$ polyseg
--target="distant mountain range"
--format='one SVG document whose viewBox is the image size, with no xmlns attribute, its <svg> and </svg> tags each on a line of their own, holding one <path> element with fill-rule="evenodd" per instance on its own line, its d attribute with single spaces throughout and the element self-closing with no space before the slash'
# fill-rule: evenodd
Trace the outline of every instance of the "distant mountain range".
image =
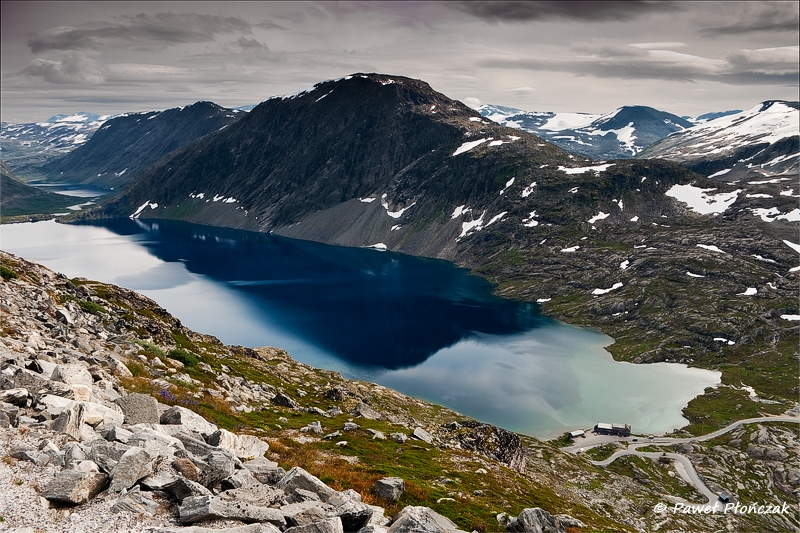
<svg viewBox="0 0 800 533">
<path fill-rule="evenodd" d="M 675 115 L 644 106 L 625 106 L 603 115 L 577 113 L 531 112 L 507 107 L 491 105 L 483 105 L 477 109 L 482 116 L 506 126 L 523 130 L 538 136 L 566 150 L 595 159 L 614 159 L 634 157 L 648 146 L 674 132 L 691 127 L 694 123 Z"/>
<path fill-rule="evenodd" d="M 104 188 L 115 188 L 128 181 L 136 174 L 170 151 L 200 136 L 230 124 L 255 106 L 241 106 L 234 109 L 223 108 L 211 102 L 198 102 L 191 105 L 159 111 L 113 115 L 104 115 L 82 112 L 70 116 L 59 114 L 42 123 L 16 124 L 3 122 L 0 137 L 4 161 L 19 174 L 27 178 L 53 182 L 89 184 Z"/>
<path fill-rule="evenodd" d="M 67 153 L 86 142 L 99 127 L 112 116 L 83 112 L 70 115 L 58 114 L 44 122 L 19 124 L 4 122 L 0 123 L 0 152 L 4 161 L 18 172 L 33 169 L 54 158 Z"/>
<path fill-rule="evenodd" d="M 788 175 L 797 177 L 800 152 L 800 106 L 799 102 L 779 101 L 766 101 L 746 111 L 721 116 L 670 135 L 644 150 L 639 156 L 645 158 L 663 158 L 680 163 L 697 172 L 720 180 L 733 181 L 743 179 L 753 180 Z"/>
<path fill-rule="evenodd" d="M 211 102 L 198 102 L 192 105 L 160 111 L 121 115 L 108 120 L 94 133 L 89 141 L 63 156 L 41 166 L 39 171 L 49 181 L 86 184 L 107 188 L 114 188 L 126 183 L 141 171 L 148 167 L 170 152 L 201 136 L 225 128 L 247 113 L 221 107 Z"/>
</svg>

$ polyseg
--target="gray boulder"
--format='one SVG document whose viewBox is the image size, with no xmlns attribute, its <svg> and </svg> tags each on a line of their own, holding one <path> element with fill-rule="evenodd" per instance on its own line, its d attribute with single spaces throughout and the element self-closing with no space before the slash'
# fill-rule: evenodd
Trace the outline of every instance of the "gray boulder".
<svg viewBox="0 0 800 533">
<path fill-rule="evenodd" d="M 580 520 L 569 515 L 563 514 L 555 515 L 555 517 L 564 528 L 568 527 L 582 529 L 587 528 L 587 525 Z"/>
<path fill-rule="evenodd" d="M 417 533 L 421 532 L 430 533 L 450 533 L 458 531 L 457 526 L 447 518 L 437 513 L 428 507 L 416 506 L 409 506 L 404 508 L 397 514 L 388 530 L 388 533 Z"/>
<path fill-rule="evenodd" d="M 172 528 L 165 528 L 157 530 L 157 533 L 280 533 L 280 529 L 268 523 L 255 523 L 252 524 L 227 528 L 209 528 L 196 526 Z"/>
<path fill-rule="evenodd" d="M 263 458 L 264 454 L 269 450 L 269 444 L 254 436 L 250 435 L 238 435 L 224 429 L 220 429 L 212 433 L 208 438 L 208 444 L 219 447 L 227 450 L 240 459 L 252 459 Z"/>
<path fill-rule="evenodd" d="M 126 511 L 138 514 L 146 514 L 151 516 L 155 515 L 159 508 L 159 504 L 153 500 L 152 494 L 145 492 L 141 492 L 137 485 L 129 491 L 123 490 L 116 502 L 110 509 L 112 513 L 117 513 L 121 511 Z"/>
<path fill-rule="evenodd" d="M 282 490 L 259 484 L 259 485 L 228 490 L 219 494 L 219 497 L 227 501 L 242 502 L 259 506 L 271 506 L 282 500 L 285 494 Z"/>
<path fill-rule="evenodd" d="M 85 366 L 78 364 L 59 364 L 54 368 L 51 378 L 54 381 L 61 382 L 70 385 L 83 385 L 91 388 L 93 381 L 91 374 Z"/>
<path fill-rule="evenodd" d="M 154 468 L 153 457 L 143 448 L 134 447 L 127 450 L 120 458 L 111 473 L 112 482 L 108 492 L 118 492 L 131 487 L 139 480 L 151 474 Z"/>
<path fill-rule="evenodd" d="M 432 444 L 435 438 L 428 432 L 422 428 L 416 427 L 413 431 L 412 436 L 428 444 Z"/>
<path fill-rule="evenodd" d="M 288 527 L 305 526 L 317 521 L 328 519 L 326 512 L 326 505 L 320 502 L 306 501 L 288 504 L 281 506 L 280 510 L 284 515 Z"/>
<path fill-rule="evenodd" d="M 256 479 L 262 483 L 269 484 L 275 484 L 281 480 L 286 474 L 285 470 L 277 465 L 279 464 L 262 457 L 243 462 L 243 467 L 250 471 Z"/>
<path fill-rule="evenodd" d="M 248 469 L 240 469 L 235 471 L 232 475 L 222 481 L 221 484 L 223 490 L 243 488 L 262 485 L 253 475 Z"/>
<path fill-rule="evenodd" d="M 158 403 L 155 398 L 144 394 L 136 393 L 132 393 L 117 400 L 117 403 L 120 407 L 124 415 L 126 424 L 133 425 L 142 423 L 155 424 L 159 424 L 159 418 Z"/>
<path fill-rule="evenodd" d="M 179 406 L 172 406 L 162 413 L 160 417 L 160 423 L 163 425 L 181 425 L 190 430 L 196 432 L 205 437 L 208 437 L 218 430 L 216 425 L 206 420 L 200 415 L 186 408 Z"/>
<path fill-rule="evenodd" d="M 14 405 L 23 407 L 26 405 L 28 398 L 28 390 L 24 388 L 17 388 L 13 389 L 0 391 L 0 401 Z"/>
<path fill-rule="evenodd" d="M 328 519 L 314 522 L 310 524 L 290 528 L 285 530 L 284 533 L 343 533 L 345 530 L 341 521 L 337 518 L 330 518 Z"/>
<path fill-rule="evenodd" d="M 511 520 L 507 526 L 508 532 L 525 533 L 566 533 L 565 529 L 556 517 L 552 516 L 549 512 L 545 511 L 540 508 L 527 508 L 522 511 L 516 519 Z"/>
<path fill-rule="evenodd" d="M 361 417 L 372 420 L 379 420 L 383 418 L 383 415 L 369 406 L 363 403 L 357 404 L 352 413 L 355 416 Z"/>
<path fill-rule="evenodd" d="M 191 497 L 208 496 L 212 495 L 211 491 L 199 483 L 182 477 L 176 477 L 175 480 L 163 486 L 162 490 L 174 498 L 177 502 L 182 503 L 184 499 Z"/>
<path fill-rule="evenodd" d="M 350 532 L 357 531 L 366 525 L 369 521 L 373 512 L 372 508 L 366 504 L 351 498 L 348 496 L 340 493 L 328 499 L 328 503 L 334 506 L 333 510 L 329 512 L 329 516 L 341 518 L 343 530 Z"/>
<path fill-rule="evenodd" d="M 290 397 L 282 393 L 278 393 L 275 397 L 272 398 L 271 402 L 276 405 L 280 406 L 287 407 L 294 409 L 298 408 L 298 404 Z"/>
<path fill-rule="evenodd" d="M 214 496 L 199 496 L 185 498 L 179 508 L 179 519 L 181 523 L 190 523 L 219 518 L 241 520 L 245 522 L 268 522 L 280 528 L 285 528 L 285 520 L 283 514 L 280 510 L 267 507 L 229 500 Z"/>
<path fill-rule="evenodd" d="M 79 504 L 86 503 L 100 492 L 107 485 L 108 475 L 101 473 L 84 472 L 77 470 L 62 470 L 47 485 L 41 496 L 49 500 L 74 504 Z"/>
<path fill-rule="evenodd" d="M 404 491 L 404 480 L 396 477 L 387 477 L 377 480 L 374 484 L 371 489 L 374 494 L 380 498 L 389 501 L 396 501 L 401 497 Z"/>
<path fill-rule="evenodd" d="M 322 501 L 326 501 L 337 493 L 334 489 L 330 488 L 317 478 L 300 467 L 293 467 L 276 485 L 276 487 L 284 490 L 287 495 L 293 495 L 297 489 L 303 489 L 317 494 Z"/>
</svg>

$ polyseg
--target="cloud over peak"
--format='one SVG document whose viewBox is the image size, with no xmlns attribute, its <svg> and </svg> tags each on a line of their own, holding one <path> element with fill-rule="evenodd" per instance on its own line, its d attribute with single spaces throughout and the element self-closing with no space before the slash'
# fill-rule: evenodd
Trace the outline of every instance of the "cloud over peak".
<svg viewBox="0 0 800 533">
<path fill-rule="evenodd" d="M 680 4 L 674 2 L 629 0 L 630 1 L 470 1 L 447 3 L 448 6 L 489 22 L 517 22 L 540 21 L 554 19 L 571 19 L 588 22 L 628 20 L 655 12 L 676 11 L 681 9 Z"/>
</svg>

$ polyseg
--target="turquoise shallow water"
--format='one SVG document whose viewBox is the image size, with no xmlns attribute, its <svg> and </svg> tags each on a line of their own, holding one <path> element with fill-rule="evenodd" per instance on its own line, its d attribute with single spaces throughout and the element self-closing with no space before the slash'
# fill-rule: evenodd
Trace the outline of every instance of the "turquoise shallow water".
<svg viewBox="0 0 800 533">
<path fill-rule="evenodd" d="M 347 377 L 370 380 L 447 406 L 475 418 L 530 435 L 551 437 L 570 429 L 591 427 L 597 420 L 630 423 L 636 433 L 660 433 L 686 424 L 679 410 L 707 387 L 719 384 L 719 373 L 673 364 L 635 365 L 613 361 L 603 347 L 613 342 L 609 337 L 541 317 L 536 306 L 493 297 L 489 283 L 446 262 L 371 250 L 338 247 L 245 232 L 175 222 L 122 220 L 95 226 L 66 226 L 51 221 L 0 227 L 0 249 L 34 260 L 71 277 L 80 276 L 128 287 L 154 299 L 192 329 L 215 335 L 228 344 L 282 347 L 301 362 L 338 371 Z"/>
</svg>

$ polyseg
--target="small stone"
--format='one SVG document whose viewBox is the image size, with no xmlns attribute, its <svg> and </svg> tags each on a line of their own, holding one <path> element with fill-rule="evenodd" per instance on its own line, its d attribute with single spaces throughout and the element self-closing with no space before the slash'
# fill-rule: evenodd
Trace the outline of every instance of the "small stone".
<svg viewBox="0 0 800 533">
<path fill-rule="evenodd" d="M 298 404 L 294 400 L 288 396 L 282 393 L 279 393 L 270 401 L 274 404 L 279 406 L 288 407 L 293 409 L 298 408 Z"/>
<path fill-rule="evenodd" d="M 346 432 L 356 430 L 361 428 L 361 426 L 357 424 L 350 422 L 345 422 L 343 429 Z"/>
<path fill-rule="evenodd" d="M 358 403 L 352 412 L 353 415 L 361 417 L 372 420 L 379 420 L 383 418 L 383 415 L 364 403 Z"/>
<path fill-rule="evenodd" d="M 399 499 L 404 492 L 404 480 L 397 477 L 386 477 L 376 481 L 371 488 L 372 492 L 378 497 L 388 501 L 395 501 Z"/>
<path fill-rule="evenodd" d="M 432 435 L 425 430 L 419 427 L 418 427 L 413 430 L 412 436 L 427 443 L 428 444 L 432 444 L 434 439 Z"/>
</svg>

